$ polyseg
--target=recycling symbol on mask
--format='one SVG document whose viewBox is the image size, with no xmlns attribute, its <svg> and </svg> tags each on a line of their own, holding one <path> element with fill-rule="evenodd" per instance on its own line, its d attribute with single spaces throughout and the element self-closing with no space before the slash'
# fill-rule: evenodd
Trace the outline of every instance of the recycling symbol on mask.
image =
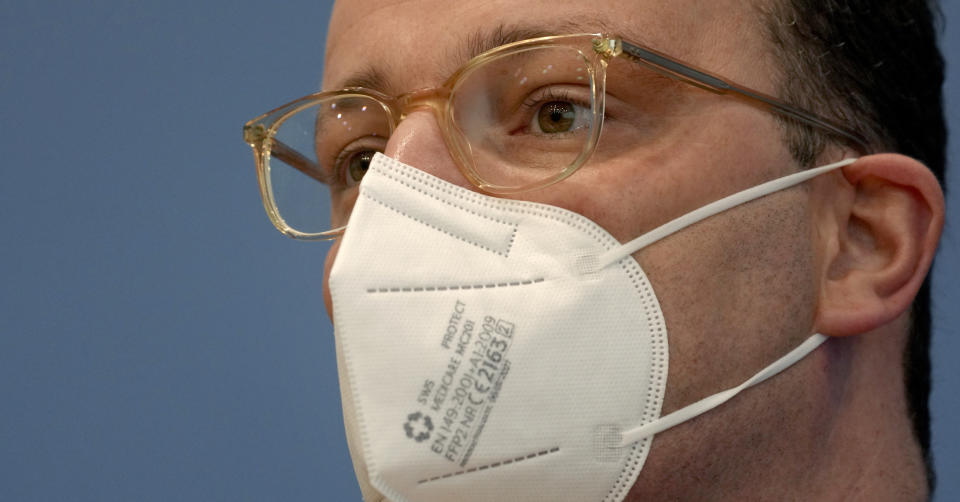
<svg viewBox="0 0 960 502">
<path fill-rule="evenodd" d="M 415 412 L 408 415 L 407 422 L 403 425 L 407 436 L 419 443 L 429 439 L 430 434 L 434 427 L 430 417 L 419 412 Z"/>
</svg>

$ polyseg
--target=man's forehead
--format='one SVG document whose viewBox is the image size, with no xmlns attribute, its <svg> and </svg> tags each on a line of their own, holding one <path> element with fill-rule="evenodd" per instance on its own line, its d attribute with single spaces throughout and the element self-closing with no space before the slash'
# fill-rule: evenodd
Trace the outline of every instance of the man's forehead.
<svg viewBox="0 0 960 502">
<path fill-rule="evenodd" d="M 544 35 L 595 32 L 611 33 L 661 50 L 682 59 L 719 69 L 730 65 L 732 61 L 724 61 L 736 48 L 740 56 L 754 51 L 761 55 L 759 25 L 749 2 L 738 0 L 596 0 L 592 2 L 546 0 L 490 0 L 466 3 L 441 0 L 398 0 L 393 2 L 351 0 L 338 2 L 335 6 L 328 37 L 324 82 L 325 90 L 353 86 L 374 88 L 392 94 L 438 85 L 462 64 L 480 52 L 511 42 Z"/>
</svg>

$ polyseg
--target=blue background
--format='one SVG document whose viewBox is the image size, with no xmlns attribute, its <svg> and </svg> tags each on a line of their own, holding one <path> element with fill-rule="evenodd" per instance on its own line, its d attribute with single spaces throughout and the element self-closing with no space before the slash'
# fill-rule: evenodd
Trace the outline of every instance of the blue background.
<svg viewBox="0 0 960 502">
<path fill-rule="evenodd" d="M 241 123 L 263 111 L 318 88 L 330 4 L 316 1 L 125 2 L 0 1 L 0 230 L 0 501 L 94 500 L 360 500 L 343 436 L 332 337 L 321 301 L 322 244 L 305 244 L 282 237 L 271 227 L 260 204 L 250 148 L 241 141 Z M 940 476 L 939 501 L 960 500 L 960 401 L 958 285 L 960 274 L 960 178 L 954 165 L 948 223 L 936 268 L 933 414 L 935 453 Z M 944 48 L 950 60 L 960 47 L 960 4 L 948 0 Z M 960 129 L 959 72 L 952 64 L 946 100 L 954 131 Z M 950 158 L 960 157 L 955 134 Z"/>
</svg>

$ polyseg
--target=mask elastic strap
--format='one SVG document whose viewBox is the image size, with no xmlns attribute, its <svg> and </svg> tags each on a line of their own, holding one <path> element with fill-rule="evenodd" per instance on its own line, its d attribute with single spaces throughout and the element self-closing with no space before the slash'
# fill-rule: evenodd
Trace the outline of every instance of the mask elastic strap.
<svg viewBox="0 0 960 502">
<path fill-rule="evenodd" d="M 625 446 L 668 429 L 698 416 L 724 403 L 742 391 L 762 382 L 786 369 L 809 354 L 827 340 L 827 336 L 820 334 L 814 334 L 797 347 L 787 354 L 762 370 L 740 385 L 712 395 L 644 425 L 623 432 L 621 441 L 619 446 Z"/>
<path fill-rule="evenodd" d="M 726 197 L 701 207 L 654 229 L 620 246 L 601 254 L 598 258 L 597 266 L 602 269 L 637 251 L 695 223 L 726 210 L 775 192 L 797 185 L 826 172 L 834 170 L 854 163 L 858 159 L 853 158 L 820 167 L 791 174 L 750 188 Z"/>
</svg>

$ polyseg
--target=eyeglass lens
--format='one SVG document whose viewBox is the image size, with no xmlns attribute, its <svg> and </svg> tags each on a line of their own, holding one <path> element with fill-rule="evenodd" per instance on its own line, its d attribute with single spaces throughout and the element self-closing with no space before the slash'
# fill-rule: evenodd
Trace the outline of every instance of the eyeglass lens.
<svg viewBox="0 0 960 502">
<path fill-rule="evenodd" d="M 369 96 L 351 95 L 312 103 L 287 116 L 278 126 L 270 144 L 271 154 L 268 165 L 270 190 L 279 215 L 291 228 L 304 233 L 319 233 L 345 225 L 356 196 L 356 186 L 364 174 L 374 153 L 383 150 L 391 130 L 390 119 L 382 104 Z"/>
<path fill-rule="evenodd" d="M 543 45 L 493 57 L 473 67 L 461 76 L 451 94 L 451 123 L 440 125 L 448 129 L 460 163 L 484 183 L 502 187 L 526 187 L 554 179 L 580 160 L 589 147 L 591 137 L 598 126 L 592 65 L 580 50 L 571 46 Z M 274 203 L 282 219 L 293 229 L 306 233 L 318 233 L 345 225 L 357 194 L 357 186 L 375 152 L 383 151 L 392 129 L 390 116 L 380 102 L 369 96 L 358 94 L 334 97 L 307 105 L 286 116 L 279 124 L 270 144 L 269 183 Z"/>
<path fill-rule="evenodd" d="M 524 187 L 552 178 L 570 166 L 583 153 L 594 127 L 594 105 L 590 65 L 578 49 L 565 46 L 543 46 L 509 54 L 489 61 L 464 75 L 452 96 L 453 124 L 469 146 L 465 161 L 485 183 L 503 187 Z"/>
</svg>

